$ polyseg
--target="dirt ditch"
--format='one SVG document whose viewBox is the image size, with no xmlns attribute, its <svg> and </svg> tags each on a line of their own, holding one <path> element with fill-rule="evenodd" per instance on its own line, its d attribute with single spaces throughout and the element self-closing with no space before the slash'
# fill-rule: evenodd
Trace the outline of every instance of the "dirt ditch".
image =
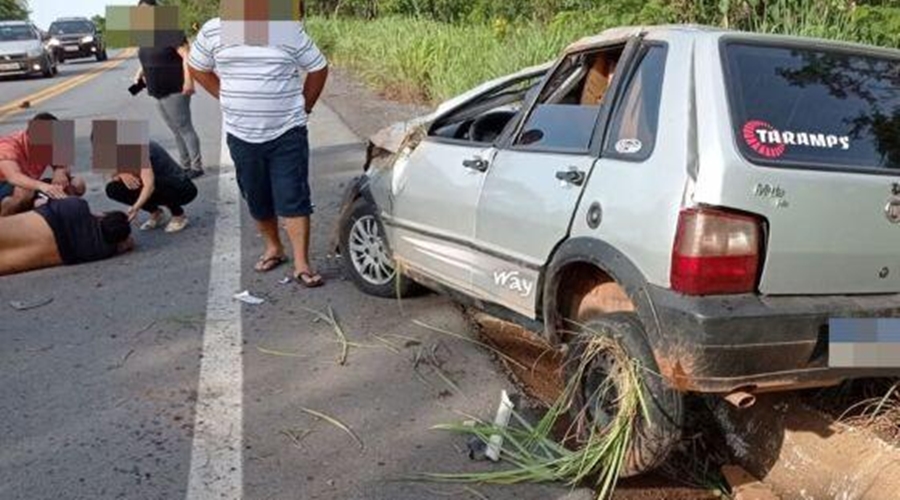
<svg viewBox="0 0 900 500">
<path fill-rule="evenodd" d="M 866 391 L 852 394 L 842 390 L 760 395 L 755 406 L 747 410 L 737 410 L 716 397 L 689 397 L 689 417 L 684 445 L 661 470 L 649 475 L 623 481 L 614 497 L 620 499 L 690 499 L 723 498 L 728 482 L 720 471 L 723 466 L 738 466 L 746 478 L 761 478 L 760 482 L 737 489 L 733 498 L 744 499 L 778 498 L 811 500 L 832 498 L 878 500 L 895 499 L 900 488 L 900 450 L 866 429 L 837 423 L 835 417 L 844 409 L 860 405 L 859 400 Z M 524 392 L 544 405 L 552 404 L 561 392 L 564 382 L 561 376 L 562 354 L 552 349 L 538 336 L 519 327 L 480 313 L 469 312 L 470 321 L 485 341 L 514 360 L 499 359 L 505 370 Z M 831 414 L 820 410 L 826 406 Z M 810 401 L 819 402 L 815 409 Z"/>
</svg>

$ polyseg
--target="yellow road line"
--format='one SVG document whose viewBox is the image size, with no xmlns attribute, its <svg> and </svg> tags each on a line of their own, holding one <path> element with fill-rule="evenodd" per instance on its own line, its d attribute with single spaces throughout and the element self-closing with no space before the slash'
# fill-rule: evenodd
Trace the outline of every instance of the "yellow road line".
<svg viewBox="0 0 900 500">
<path fill-rule="evenodd" d="M 118 66 L 131 57 L 136 53 L 136 49 L 127 49 L 112 59 L 92 69 L 87 73 L 70 78 L 50 87 L 21 98 L 17 99 L 13 102 L 0 106 L 0 122 L 1 122 L 12 116 L 25 111 L 26 109 L 21 108 L 21 104 L 26 101 L 30 103 L 30 109 L 41 103 L 53 98 L 61 95 L 95 78 L 104 72 L 109 70 Z"/>
</svg>

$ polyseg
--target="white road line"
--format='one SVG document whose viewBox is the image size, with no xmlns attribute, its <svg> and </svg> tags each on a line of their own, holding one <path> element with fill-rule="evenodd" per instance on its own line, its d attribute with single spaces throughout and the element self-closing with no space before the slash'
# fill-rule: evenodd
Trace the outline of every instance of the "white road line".
<svg viewBox="0 0 900 500">
<path fill-rule="evenodd" d="M 202 357 L 200 370 L 187 500 L 240 500 L 243 494 L 242 448 L 243 415 L 242 402 L 243 375 L 242 342 L 242 322 L 240 304 L 232 298 L 241 285 L 241 245 L 240 202 L 233 165 L 223 136 L 218 187 L 218 195 L 205 327 L 203 336 Z"/>
</svg>

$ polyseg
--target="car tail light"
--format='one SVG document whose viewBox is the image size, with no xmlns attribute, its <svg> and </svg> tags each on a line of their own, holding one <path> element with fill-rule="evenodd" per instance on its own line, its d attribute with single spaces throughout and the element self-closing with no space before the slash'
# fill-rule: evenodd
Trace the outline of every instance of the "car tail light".
<svg viewBox="0 0 900 500">
<path fill-rule="evenodd" d="M 680 214 L 674 246 L 671 273 L 671 285 L 674 290 L 689 295 L 706 295 L 748 293 L 756 290 L 761 259 L 762 221 L 756 217 L 709 208 L 693 208 L 683 210 Z"/>
</svg>

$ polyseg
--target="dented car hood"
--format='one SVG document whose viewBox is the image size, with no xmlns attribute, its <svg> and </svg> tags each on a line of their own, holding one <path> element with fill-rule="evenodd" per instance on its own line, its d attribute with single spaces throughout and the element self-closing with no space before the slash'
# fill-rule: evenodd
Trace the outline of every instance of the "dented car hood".
<svg viewBox="0 0 900 500">
<path fill-rule="evenodd" d="M 441 117 L 492 89 L 518 79 L 547 72 L 555 62 L 550 62 L 527 68 L 518 72 L 486 82 L 468 91 L 440 104 L 434 112 L 408 121 L 396 123 L 379 131 L 369 139 L 371 145 L 393 154 L 399 153 L 405 141 L 413 132 L 429 126 Z"/>
</svg>

